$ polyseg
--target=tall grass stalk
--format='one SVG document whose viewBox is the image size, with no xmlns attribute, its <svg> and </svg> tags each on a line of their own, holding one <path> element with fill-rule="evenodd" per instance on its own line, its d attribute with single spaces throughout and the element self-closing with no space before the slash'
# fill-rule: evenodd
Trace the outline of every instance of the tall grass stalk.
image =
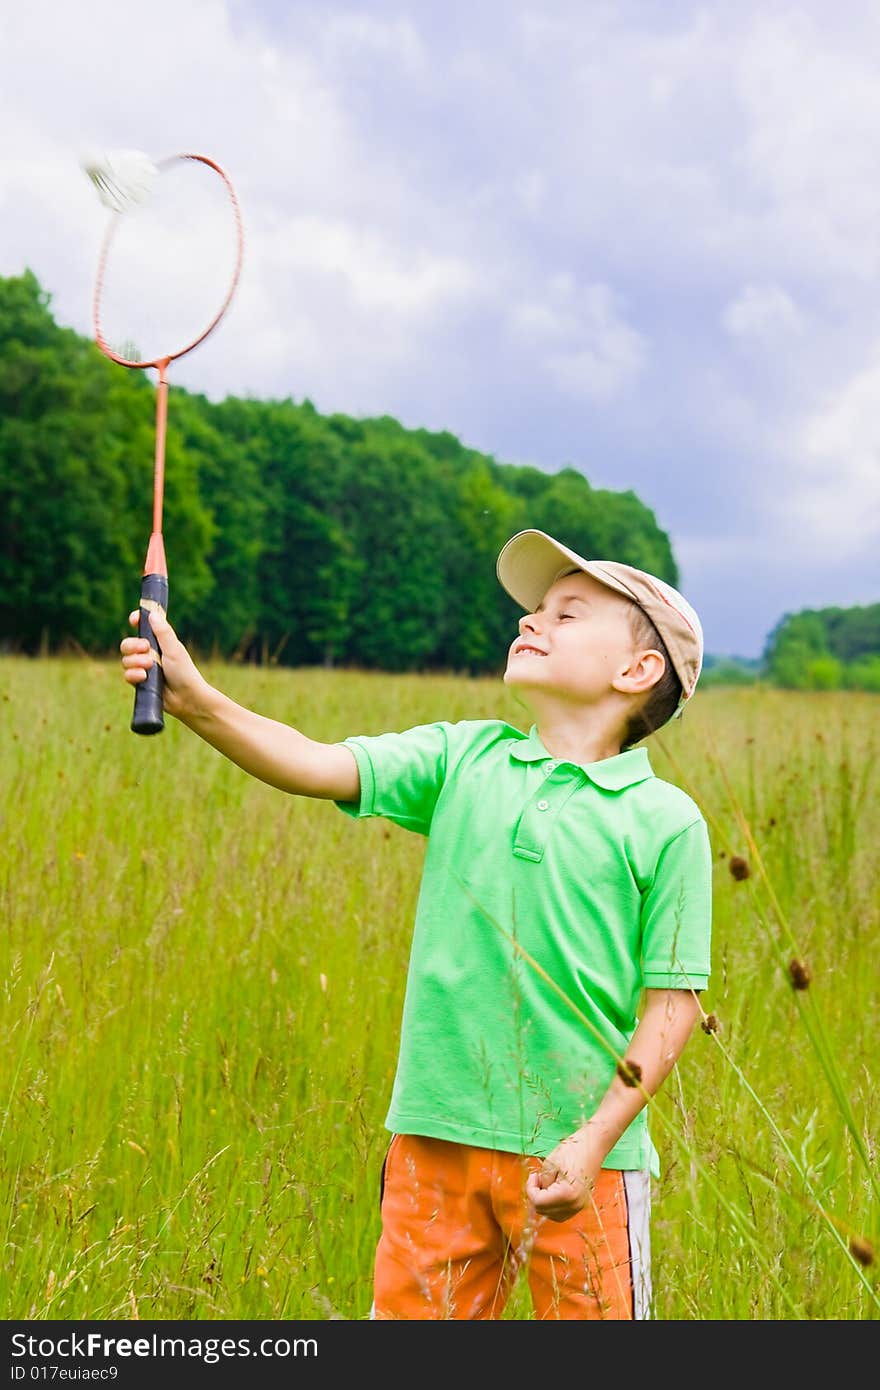
<svg viewBox="0 0 880 1390">
<path fill-rule="evenodd" d="M 749 873 L 749 889 L 759 917 L 786 977 L 791 981 L 797 1007 L 837 1105 L 850 1133 L 873 1189 L 875 1199 L 880 1203 L 880 1180 L 856 1120 L 821 1010 L 817 1004 L 808 967 L 799 971 L 801 946 L 782 907 L 750 824 L 710 735 L 704 735 L 704 744 L 711 749 L 711 756 L 727 791 L 737 824 L 769 898 L 773 915 L 791 954 L 789 960 L 773 932 L 769 914 L 763 909 Z M 716 836 L 723 834 L 717 817 L 709 815 Z M 679 763 L 674 762 L 679 776 L 684 775 Z M 867 784 L 867 774 L 862 783 L 863 794 Z"/>
</svg>

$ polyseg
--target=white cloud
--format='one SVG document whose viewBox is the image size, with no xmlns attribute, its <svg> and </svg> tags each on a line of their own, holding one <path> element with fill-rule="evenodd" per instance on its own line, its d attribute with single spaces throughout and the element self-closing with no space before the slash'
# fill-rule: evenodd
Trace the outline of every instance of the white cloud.
<svg viewBox="0 0 880 1390">
<path fill-rule="evenodd" d="M 541 169 L 532 169 L 516 176 L 513 182 L 513 188 L 514 196 L 529 215 L 536 216 L 545 209 L 547 189 L 546 178 Z"/>
<path fill-rule="evenodd" d="M 341 279 L 357 305 L 370 311 L 424 321 L 436 314 L 446 312 L 450 306 L 478 289 L 475 271 L 462 259 L 434 254 L 429 249 L 400 246 L 378 230 L 355 226 L 341 220 L 311 217 L 295 217 L 285 222 L 282 235 L 274 239 L 275 271 L 289 271 L 299 275 L 320 274 Z"/>
<path fill-rule="evenodd" d="M 788 504 L 799 528 L 803 546 L 815 547 L 819 545 L 852 557 L 876 542 L 880 533 L 880 358 L 841 387 L 828 402 L 805 422 L 800 437 L 802 463 Z"/>
<path fill-rule="evenodd" d="M 578 285 L 571 273 L 563 272 L 549 277 L 541 294 L 524 299 L 511 308 L 510 319 L 513 332 L 533 349 L 537 366 L 560 392 L 595 402 L 607 401 L 624 391 L 636 380 L 645 365 L 647 344 L 645 338 L 626 321 L 621 311 L 619 299 L 607 284 Z"/>
<path fill-rule="evenodd" d="M 340 62 L 359 64 L 364 57 L 369 61 L 377 59 L 390 61 L 411 75 L 424 71 L 426 60 L 425 49 L 417 29 L 408 18 L 397 18 L 386 20 L 360 12 L 350 10 L 320 18 L 320 32 L 322 45 L 332 58 Z"/>
<path fill-rule="evenodd" d="M 854 15 L 850 27 L 824 12 L 819 20 L 792 8 L 777 14 L 757 13 L 750 21 L 735 61 L 737 95 L 742 104 L 745 121 L 741 159 L 755 194 L 752 222 L 763 229 L 766 249 L 827 279 L 831 265 L 836 275 L 874 278 L 880 270 L 880 184 L 876 176 L 876 153 L 880 130 L 880 90 L 875 77 L 879 35 L 877 14 Z"/>
<path fill-rule="evenodd" d="M 772 341 L 785 336 L 802 332 L 804 325 L 803 317 L 790 295 L 777 284 L 746 285 L 737 296 L 725 308 L 722 315 L 722 323 L 728 334 L 734 338 L 752 341 Z"/>
<path fill-rule="evenodd" d="M 574 351 L 552 354 L 545 360 L 544 366 L 549 376 L 562 392 L 599 402 L 608 400 L 626 389 L 637 377 L 642 365 L 642 351 L 640 338 L 624 325 L 610 324 L 601 328 L 590 345 Z"/>
</svg>

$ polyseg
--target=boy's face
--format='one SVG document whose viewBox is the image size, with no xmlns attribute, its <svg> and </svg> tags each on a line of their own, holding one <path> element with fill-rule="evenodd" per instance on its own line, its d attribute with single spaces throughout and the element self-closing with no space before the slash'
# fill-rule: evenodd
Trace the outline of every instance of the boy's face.
<svg viewBox="0 0 880 1390">
<path fill-rule="evenodd" d="M 629 601 L 584 572 L 576 572 L 555 580 L 535 612 L 519 619 L 520 634 L 510 646 L 504 680 L 527 700 L 531 694 L 561 697 L 593 706 L 613 692 L 636 693 L 631 687 L 636 653 L 631 629 Z"/>
</svg>

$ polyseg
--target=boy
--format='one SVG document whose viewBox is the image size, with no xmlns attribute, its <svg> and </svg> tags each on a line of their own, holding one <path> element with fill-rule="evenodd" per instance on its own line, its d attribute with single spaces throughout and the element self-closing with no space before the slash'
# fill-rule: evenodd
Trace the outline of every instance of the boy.
<svg viewBox="0 0 880 1390">
<path fill-rule="evenodd" d="M 706 821 L 686 792 L 655 777 L 640 740 L 681 712 L 699 678 L 703 652 L 700 620 L 680 593 L 649 574 L 616 562 L 588 561 L 540 530 L 513 535 L 498 555 L 496 575 L 524 611 L 503 679 L 535 719 L 527 735 L 500 719 L 444 722 L 326 745 L 237 705 L 206 683 L 161 613 L 150 616 L 163 656 L 166 710 L 247 772 L 292 794 L 331 799 L 352 818 L 380 815 L 428 837 L 409 963 L 397 1070 L 385 1123 L 392 1136 L 384 1165 L 371 1316 L 378 1319 L 498 1319 L 520 1269 L 526 1265 L 535 1318 L 569 1320 L 650 1317 L 649 1198 L 660 1163 L 647 1128 L 647 1104 L 675 1065 L 693 1029 L 710 972 L 711 858 Z M 147 641 L 130 636 L 121 643 L 126 680 L 135 685 L 153 661 Z"/>
</svg>

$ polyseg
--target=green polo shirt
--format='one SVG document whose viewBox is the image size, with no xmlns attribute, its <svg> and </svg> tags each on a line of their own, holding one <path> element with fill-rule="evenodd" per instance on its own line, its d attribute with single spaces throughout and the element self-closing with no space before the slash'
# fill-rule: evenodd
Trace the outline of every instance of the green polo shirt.
<svg viewBox="0 0 880 1390">
<path fill-rule="evenodd" d="M 655 776 L 643 745 L 590 765 L 551 757 L 533 725 L 528 735 L 499 719 L 424 724 L 401 732 L 346 738 L 360 771 L 360 800 L 337 806 L 352 817 L 381 816 L 427 838 L 404 999 L 398 1062 L 386 1123 L 387 1129 L 542 1157 L 595 1111 L 635 1030 L 642 988 L 706 988 L 710 971 L 711 857 L 707 826 L 697 804 L 680 788 Z M 605 1167 L 660 1169 L 644 1107 L 606 1158 Z"/>
</svg>

